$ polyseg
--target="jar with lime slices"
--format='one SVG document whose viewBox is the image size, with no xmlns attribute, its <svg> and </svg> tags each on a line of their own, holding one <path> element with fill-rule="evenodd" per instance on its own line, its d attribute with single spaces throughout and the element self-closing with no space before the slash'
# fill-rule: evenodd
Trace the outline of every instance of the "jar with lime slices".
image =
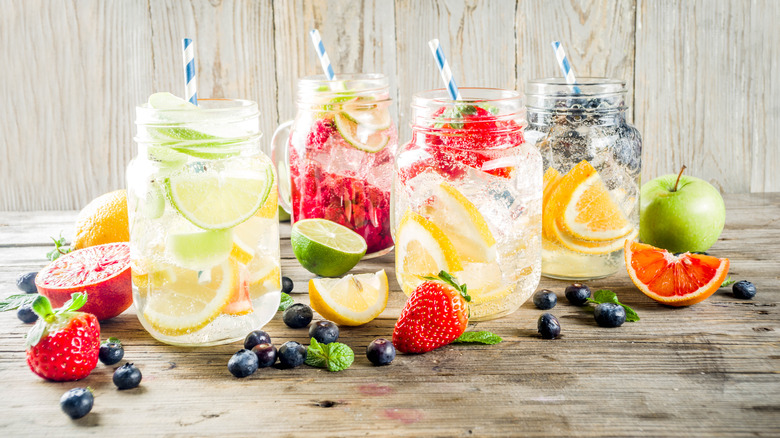
<svg viewBox="0 0 780 438">
<path fill-rule="evenodd" d="M 337 76 L 335 80 L 328 80 L 323 76 L 304 77 L 298 81 L 298 110 L 296 118 L 280 126 L 272 140 L 273 155 L 282 173 L 289 172 L 289 190 L 284 176 L 280 194 L 282 206 L 291 213 L 293 221 L 317 218 L 327 219 L 352 229 L 366 240 L 368 257 L 385 254 L 392 249 L 393 242 L 390 230 L 390 192 L 392 181 L 394 155 L 397 148 L 397 132 L 389 111 L 390 103 L 388 79 L 382 74 L 348 74 Z"/>
<path fill-rule="evenodd" d="M 186 346 L 206 346 L 236 341 L 268 322 L 276 312 L 280 299 L 280 262 L 276 180 L 272 161 L 260 151 L 259 113 L 256 103 L 247 100 L 200 99 L 197 107 L 168 93 L 157 93 L 136 109 L 138 155 L 130 163 L 127 171 L 128 203 L 134 305 L 141 323 L 152 336 L 165 343 Z"/>
</svg>

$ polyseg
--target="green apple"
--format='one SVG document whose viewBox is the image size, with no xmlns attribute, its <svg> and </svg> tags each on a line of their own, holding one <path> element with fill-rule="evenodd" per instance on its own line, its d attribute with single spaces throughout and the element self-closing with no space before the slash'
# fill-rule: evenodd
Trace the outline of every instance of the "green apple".
<svg viewBox="0 0 780 438">
<path fill-rule="evenodd" d="M 716 242 L 723 229 L 725 221 L 725 206 L 719 191 L 707 182 L 692 176 L 682 175 L 683 168 L 678 175 L 666 175 L 655 178 L 642 186 L 640 194 L 640 238 L 642 242 L 665 249 L 673 253 L 691 251 L 706 251 Z"/>
</svg>

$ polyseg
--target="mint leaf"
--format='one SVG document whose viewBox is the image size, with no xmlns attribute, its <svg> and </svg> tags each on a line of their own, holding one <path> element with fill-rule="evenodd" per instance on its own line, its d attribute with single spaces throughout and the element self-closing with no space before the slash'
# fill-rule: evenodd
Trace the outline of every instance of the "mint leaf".
<svg viewBox="0 0 780 438">
<path fill-rule="evenodd" d="M 316 339 L 312 338 L 310 344 L 307 350 L 307 355 L 305 363 L 310 366 L 329 369 L 327 371 L 335 372 L 343 370 L 349 367 L 354 361 L 354 353 L 352 349 L 346 345 L 341 343 L 335 342 L 328 344 L 319 343 Z"/>
<path fill-rule="evenodd" d="M 634 310 L 625 304 L 619 302 L 616 294 L 610 290 L 603 289 L 596 291 L 593 295 L 593 299 L 589 298 L 588 302 L 596 304 L 607 303 L 613 303 L 619 305 L 624 308 L 626 315 L 626 322 L 635 322 L 640 320 L 640 318 Z"/>
<path fill-rule="evenodd" d="M 5 311 L 14 310 L 26 304 L 31 304 L 35 300 L 38 295 L 36 294 L 16 294 L 3 298 L 5 299 L 0 300 L 0 311 Z"/>
<path fill-rule="evenodd" d="M 278 309 L 278 311 L 284 311 L 292 305 L 294 304 L 294 300 L 293 299 L 289 294 L 281 292 L 281 300 Z"/>
<path fill-rule="evenodd" d="M 307 353 L 305 361 L 305 364 L 315 367 L 326 368 L 327 366 L 327 354 L 325 350 L 327 348 L 327 344 L 320 344 L 316 339 L 312 338 L 309 346 L 307 349 Z"/>
<path fill-rule="evenodd" d="M 731 278 L 731 276 L 728 276 L 726 280 L 724 281 L 720 287 L 723 288 L 723 287 L 727 287 L 737 282 Z"/>
<path fill-rule="evenodd" d="M 631 308 L 621 303 L 617 303 L 624 308 L 626 315 L 626 321 L 629 322 L 635 322 L 640 320 L 640 318 L 636 312 Z"/>
<path fill-rule="evenodd" d="M 46 257 L 48 260 L 53 261 L 57 259 L 62 255 L 69 253 L 71 249 L 65 246 L 66 242 L 65 238 L 60 234 L 60 237 L 58 238 L 51 237 L 54 243 L 55 247 L 52 251 L 47 252 Z"/>
<path fill-rule="evenodd" d="M 452 343 L 478 343 L 492 345 L 502 342 L 502 338 L 495 334 L 491 332 L 487 331 L 473 331 L 469 332 L 465 332 Z"/>
</svg>

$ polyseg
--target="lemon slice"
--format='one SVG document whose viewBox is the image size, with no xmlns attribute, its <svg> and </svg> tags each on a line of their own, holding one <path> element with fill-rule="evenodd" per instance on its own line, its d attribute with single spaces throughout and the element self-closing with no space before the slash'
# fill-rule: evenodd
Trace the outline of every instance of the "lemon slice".
<svg viewBox="0 0 780 438">
<path fill-rule="evenodd" d="M 249 296 L 253 300 L 269 292 L 278 291 L 281 289 L 281 272 L 279 264 L 274 258 L 269 255 L 257 255 L 247 266 L 249 273 Z"/>
<path fill-rule="evenodd" d="M 406 294 L 409 295 L 421 281 L 420 276 L 435 276 L 442 270 L 453 273 L 462 269 L 461 261 L 453 244 L 444 232 L 435 224 L 421 215 L 410 210 L 407 210 L 400 222 L 398 228 L 395 245 L 396 258 L 395 263 L 398 280 Z"/>
<path fill-rule="evenodd" d="M 316 278 L 309 281 L 309 294 L 311 307 L 325 318 L 340 325 L 355 326 L 369 322 L 378 316 L 385 308 L 387 304 L 389 290 L 387 277 L 384 269 L 372 274 L 348 275 L 340 279 Z"/>
<path fill-rule="evenodd" d="M 496 254 L 494 246 L 496 241 L 485 220 L 474 204 L 455 188 L 443 181 L 436 189 L 434 195 L 425 206 L 421 209 L 421 213 L 438 226 L 450 240 L 454 246 L 461 261 L 466 262 L 484 263 L 495 260 Z"/>
<path fill-rule="evenodd" d="M 150 293 L 143 311 L 144 318 L 156 330 L 165 335 L 176 336 L 193 332 L 203 327 L 213 320 L 234 297 L 240 288 L 239 271 L 235 261 L 228 260 L 208 271 L 199 272 L 194 270 L 176 269 L 176 273 L 172 281 L 168 281 L 164 288 Z"/>
<path fill-rule="evenodd" d="M 628 235 L 609 241 L 588 241 L 575 238 L 561 231 L 556 225 L 554 228 L 554 233 L 558 243 L 567 249 L 575 252 L 594 255 L 610 253 L 622 249 L 626 240 L 634 240 L 638 234 L 638 229 L 633 229 Z"/>
<path fill-rule="evenodd" d="M 620 208 L 612 199 L 606 186 L 597 172 L 580 183 L 572 192 L 570 200 L 566 206 L 562 216 L 556 217 L 556 223 L 564 232 L 577 239 L 595 241 L 610 241 L 624 237 L 633 231 L 633 227 L 627 219 Z"/>
</svg>

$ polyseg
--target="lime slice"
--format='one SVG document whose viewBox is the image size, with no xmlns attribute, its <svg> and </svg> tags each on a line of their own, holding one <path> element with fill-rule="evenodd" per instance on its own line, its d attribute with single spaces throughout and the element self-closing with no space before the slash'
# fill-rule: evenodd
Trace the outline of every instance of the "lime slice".
<svg viewBox="0 0 780 438">
<path fill-rule="evenodd" d="M 245 221 L 254 215 L 265 203 L 274 184 L 274 174 L 270 163 L 259 161 L 247 161 L 253 168 L 240 172 L 225 172 L 227 175 L 209 171 L 199 171 L 195 168 L 187 168 L 179 174 L 169 177 L 165 182 L 166 190 L 171 203 L 185 218 L 198 227 L 208 230 L 218 230 L 230 228 Z"/>
<path fill-rule="evenodd" d="M 347 272 L 358 263 L 367 250 L 366 242 L 361 236 L 348 228 L 334 222 L 323 219 L 307 219 L 296 222 L 293 226 L 291 233 L 291 242 L 294 254 L 303 267 L 315 274 L 326 277 L 334 277 L 339 276 Z"/>
<path fill-rule="evenodd" d="M 378 152 L 386 146 L 389 140 L 389 136 L 381 131 L 376 131 L 362 127 L 352 121 L 343 114 L 336 114 L 334 118 L 337 129 L 343 138 L 350 144 L 356 148 L 367 152 L 374 153 Z"/>
<path fill-rule="evenodd" d="M 377 131 L 386 129 L 391 126 L 392 121 L 388 110 L 386 104 L 371 104 L 367 103 L 376 99 L 369 97 L 362 97 L 354 104 L 345 104 L 343 108 L 343 114 L 353 122 L 363 126 L 364 128 Z"/>
<path fill-rule="evenodd" d="M 202 232 L 170 234 L 166 241 L 166 252 L 179 266 L 197 271 L 206 270 L 225 261 L 229 256 L 233 247 L 233 238 L 231 230 L 220 230 L 216 231 L 206 231 Z"/>
<path fill-rule="evenodd" d="M 184 154 L 178 152 L 170 147 L 154 144 L 147 147 L 147 154 L 149 159 L 158 162 L 163 166 L 167 168 L 180 167 L 188 161 L 188 157 Z"/>
</svg>

